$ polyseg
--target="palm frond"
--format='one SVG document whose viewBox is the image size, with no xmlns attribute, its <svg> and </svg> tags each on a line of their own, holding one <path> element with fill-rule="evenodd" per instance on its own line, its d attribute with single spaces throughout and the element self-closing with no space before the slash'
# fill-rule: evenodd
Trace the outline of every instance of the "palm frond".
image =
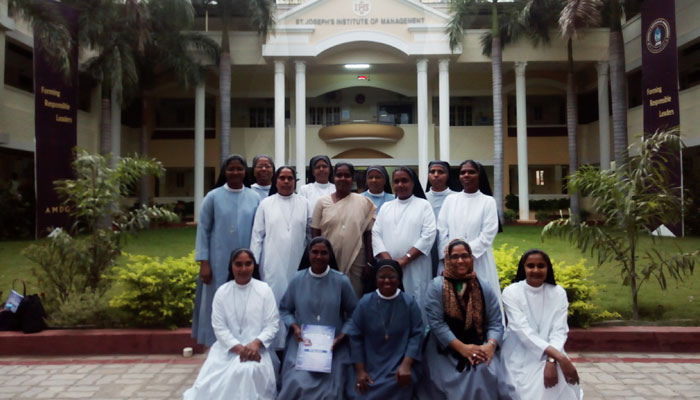
<svg viewBox="0 0 700 400">
<path fill-rule="evenodd" d="M 449 45 L 452 52 L 454 52 L 461 44 L 463 40 L 464 27 L 469 25 L 473 20 L 478 10 L 477 0 L 452 0 L 450 3 L 450 11 L 452 15 L 452 19 L 448 23 L 446 27 L 446 32 L 449 37 Z"/>
<path fill-rule="evenodd" d="M 248 10 L 251 21 L 251 24 L 257 31 L 263 37 L 267 36 L 268 31 L 274 27 L 275 22 L 273 9 L 276 3 L 272 0 L 248 0 Z"/>
<path fill-rule="evenodd" d="M 566 0 L 565 5 L 560 14 L 559 23 L 560 30 L 562 37 L 569 38 L 575 37 L 580 30 L 587 27 L 599 25 L 601 17 L 600 8 L 602 5 L 602 0 Z"/>
</svg>

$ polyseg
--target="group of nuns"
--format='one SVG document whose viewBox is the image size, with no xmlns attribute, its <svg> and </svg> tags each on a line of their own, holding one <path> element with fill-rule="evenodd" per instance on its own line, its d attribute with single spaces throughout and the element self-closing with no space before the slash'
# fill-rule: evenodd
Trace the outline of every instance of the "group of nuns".
<svg viewBox="0 0 700 400">
<path fill-rule="evenodd" d="M 192 326 L 192 338 L 211 348 L 193 386 L 184 393 L 184 399 L 564 399 L 582 398 L 577 370 L 564 351 L 567 334 L 568 301 L 564 289 L 557 285 L 549 256 L 539 249 L 528 250 L 520 260 L 515 280 L 501 292 L 491 243 L 501 228 L 494 200 L 483 165 L 469 159 L 459 165 L 460 191 L 449 188 L 450 164 L 437 160 L 429 163 L 429 181 L 425 193 L 411 167 L 396 167 L 390 176 L 384 166 L 372 166 L 366 169 L 367 192 L 353 193 L 355 170 L 352 164 L 340 162 L 333 166 L 328 156 L 318 155 L 310 159 L 308 182 L 297 189 L 296 171 L 287 165 L 276 169 L 270 156 L 256 156 L 252 164 L 255 183 L 249 186 L 246 159 L 235 154 L 224 161 L 217 184 L 204 198 L 198 220 L 195 258 L 200 264 Z M 297 353 L 312 343 L 304 334 L 304 326 L 317 325 L 334 328 L 331 372 L 313 372 L 297 367 Z"/>
</svg>

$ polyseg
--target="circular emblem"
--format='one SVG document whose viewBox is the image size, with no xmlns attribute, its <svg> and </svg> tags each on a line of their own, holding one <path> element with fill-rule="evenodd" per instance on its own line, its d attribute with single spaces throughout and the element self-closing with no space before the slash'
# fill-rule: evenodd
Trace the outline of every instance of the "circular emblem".
<svg viewBox="0 0 700 400">
<path fill-rule="evenodd" d="M 365 17 L 366 16 L 370 13 L 371 9 L 371 4 L 370 0 L 353 0 L 352 6 L 354 14 L 361 17 Z"/>
<path fill-rule="evenodd" d="M 646 34 L 646 46 L 650 53 L 656 54 L 663 51 L 669 42 L 671 33 L 669 22 L 663 18 L 658 18 L 649 27 Z"/>
</svg>

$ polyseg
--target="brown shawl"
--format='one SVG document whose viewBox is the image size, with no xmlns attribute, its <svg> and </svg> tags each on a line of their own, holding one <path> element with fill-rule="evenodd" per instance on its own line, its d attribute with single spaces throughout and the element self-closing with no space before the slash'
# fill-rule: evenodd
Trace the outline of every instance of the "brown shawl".
<svg viewBox="0 0 700 400">
<path fill-rule="evenodd" d="M 448 253 L 449 245 L 445 250 L 443 279 L 444 277 L 443 294 L 444 313 L 450 317 L 457 320 L 464 321 L 464 330 L 466 331 L 474 327 L 482 340 L 484 336 L 483 330 L 484 326 L 483 315 L 484 317 L 484 306 L 481 288 L 475 273 L 473 269 L 466 274 L 460 275 L 456 272 L 456 268 L 452 267 L 450 257 Z M 457 291 L 456 287 L 458 283 L 462 283 L 461 290 Z M 471 249 L 468 250 L 471 256 Z"/>
</svg>

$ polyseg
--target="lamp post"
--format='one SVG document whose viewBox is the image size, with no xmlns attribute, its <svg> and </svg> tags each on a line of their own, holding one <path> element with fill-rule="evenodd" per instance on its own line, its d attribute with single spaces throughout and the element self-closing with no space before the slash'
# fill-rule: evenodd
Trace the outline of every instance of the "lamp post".
<svg viewBox="0 0 700 400">
<path fill-rule="evenodd" d="M 205 12 L 205 32 L 208 32 L 208 10 L 209 6 L 215 6 L 218 4 L 216 0 L 204 0 Z"/>
</svg>

